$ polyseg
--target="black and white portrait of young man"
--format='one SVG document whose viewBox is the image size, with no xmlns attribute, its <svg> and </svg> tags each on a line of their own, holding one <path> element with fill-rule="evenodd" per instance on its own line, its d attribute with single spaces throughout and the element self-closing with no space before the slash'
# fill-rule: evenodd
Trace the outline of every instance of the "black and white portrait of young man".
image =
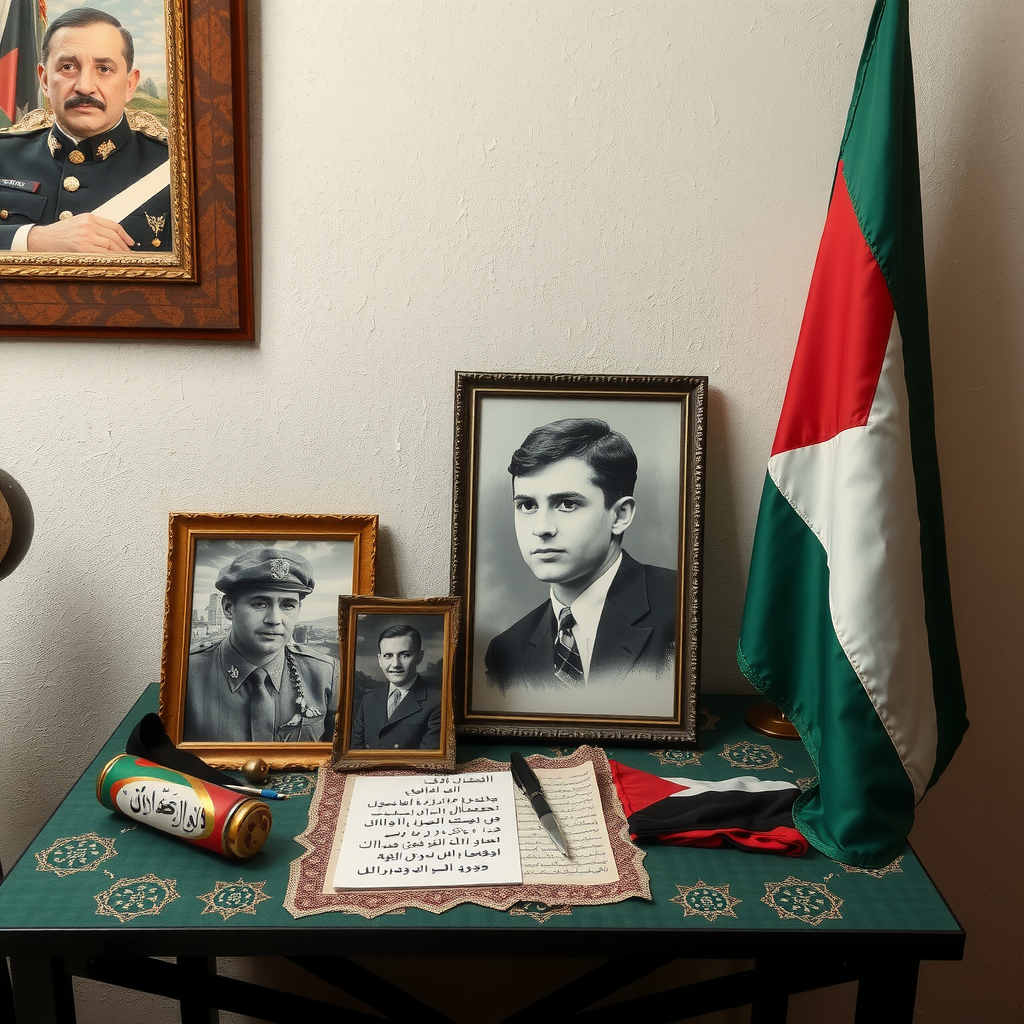
<svg viewBox="0 0 1024 1024">
<path fill-rule="evenodd" d="M 482 403 L 479 430 L 477 561 L 475 567 L 471 710 L 662 719 L 673 715 L 679 592 L 679 516 L 681 431 L 678 402 L 586 399 L 494 399 Z"/>
<path fill-rule="evenodd" d="M 442 681 L 444 673 L 444 624 L 442 616 L 407 614 L 398 617 L 387 614 L 364 614 L 359 616 L 355 640 L 355 662 L 351 750 L 440 750 L 442 725 Z"/>
</svg>

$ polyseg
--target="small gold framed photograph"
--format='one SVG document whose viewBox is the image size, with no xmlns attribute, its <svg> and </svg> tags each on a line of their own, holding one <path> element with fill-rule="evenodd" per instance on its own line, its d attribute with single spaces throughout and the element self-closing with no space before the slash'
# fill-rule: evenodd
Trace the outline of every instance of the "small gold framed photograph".
<svg viewBox="0 0 1024 1024">
<path fill-rule="evenodd" d="M 415 600 L 356 597 L 339 597 L 339 639 L 341 651 L 342 682 L 331 764 L 337 771 L 404 767 L 450 769 L 455 765 L 455 735 L 453 713 L 453 671 L 459 624 L 460 601 L 459 597 L 433 597 Z"/>
</svg>

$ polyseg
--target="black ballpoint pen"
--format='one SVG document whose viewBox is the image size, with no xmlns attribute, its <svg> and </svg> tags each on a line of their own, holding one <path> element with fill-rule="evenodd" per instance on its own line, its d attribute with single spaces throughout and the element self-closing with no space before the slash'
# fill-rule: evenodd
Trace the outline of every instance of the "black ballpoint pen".
<svg viewBox="0 0 1024 1024">
<path fill-rule="evenodd" d="M 564 837 L 552 811 L 545 798 L 538 778 L 521 754 L 513 751 L 510 756 L 511 770 L 514 782 L 529 800 L 541 823 L 562 854 L 568 857 L 569 855 Z"/>
</svg>

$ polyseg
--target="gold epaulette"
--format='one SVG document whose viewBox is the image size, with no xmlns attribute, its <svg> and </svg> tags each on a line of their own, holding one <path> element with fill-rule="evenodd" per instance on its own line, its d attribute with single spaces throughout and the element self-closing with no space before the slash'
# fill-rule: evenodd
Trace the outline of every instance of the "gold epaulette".
<svg viewBox="0 0 1024 1024">
<path fill-rule="evenodd" d="M 8 127 L 0 128 L 0 133 L 12 134 L 17 133 L 26 133 L 51 127 L 54 121 L 53 110 L 38 108 L 28 112 L 16 123 Z"/>
<path fill-rule="evenodd" d="M 158 118 L 148 111 L 129 109 L 125 109 L 125 116 L 130 128 L 158 141 L 168 142 L 168 130 Z M 28 112 L 16 123 L 10 127 L 0 128 L 0 133 L 26 133 L 50 127 L 54 124 L 54 115 L 52 110 L 39 108 Z"/>
<path fill-rule="evenodd" d="M 125 113 L 129 126 L 134 130 L 158 141 L 168 142 L 168 130 L 158 118 L 148 111 L 125 108 Z"/>
</svg>

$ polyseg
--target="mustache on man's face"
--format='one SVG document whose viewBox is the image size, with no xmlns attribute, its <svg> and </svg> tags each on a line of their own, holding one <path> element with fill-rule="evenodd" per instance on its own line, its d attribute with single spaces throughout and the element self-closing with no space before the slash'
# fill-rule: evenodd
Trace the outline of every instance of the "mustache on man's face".
<svg viewBox="0 0 1024 1024">
<path fill-rule="evenodd" d="M 99 98 L 86 95 L 75 95 L 67 99 L 64 103 L 64 109 L 67 110 L 85 106 L 92 106 L 104 111 L 106 110 L 106 104 Z"/>
</svg>

